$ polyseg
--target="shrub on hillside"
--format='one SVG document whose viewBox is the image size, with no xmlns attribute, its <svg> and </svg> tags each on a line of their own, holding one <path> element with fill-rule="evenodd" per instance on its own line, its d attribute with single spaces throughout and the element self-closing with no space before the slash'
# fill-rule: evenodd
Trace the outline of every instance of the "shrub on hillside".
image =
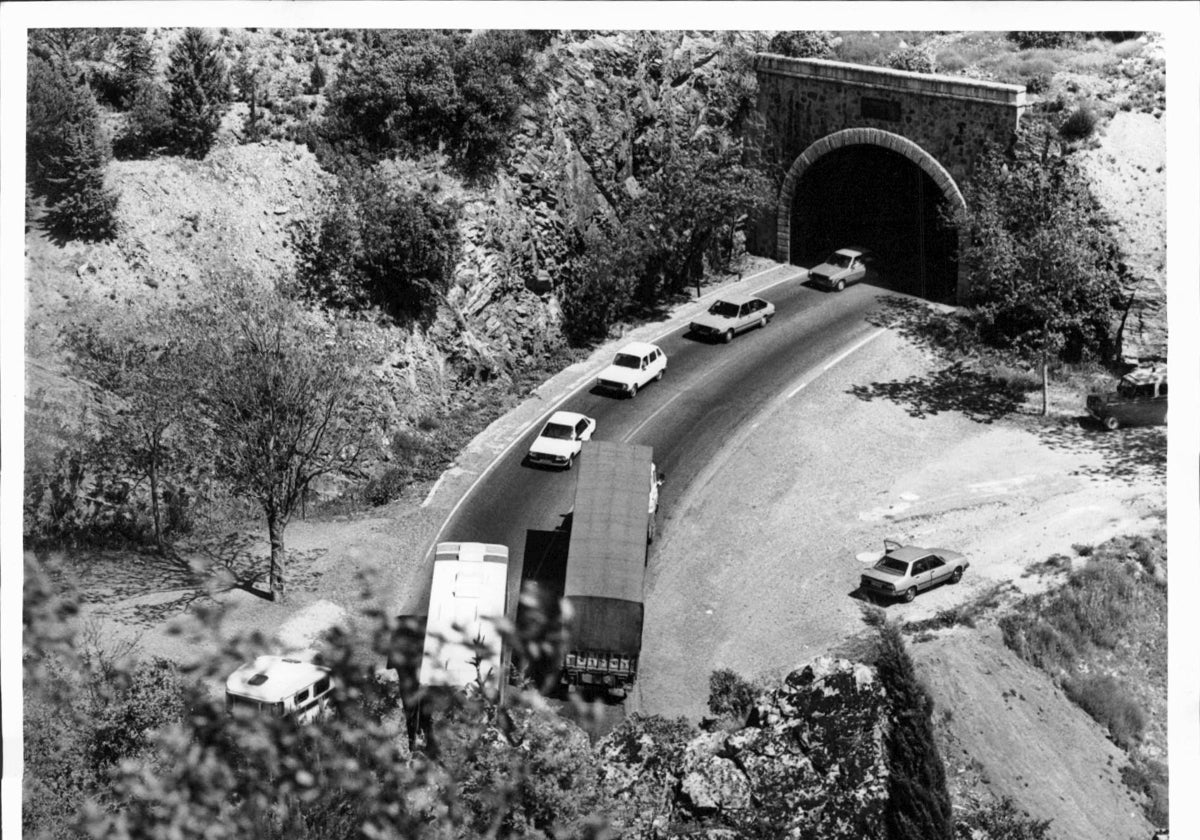
<svg viewBox="0 0 1200 840">
<path fill-rule="evenodd" d="M 1166 828 L 1169 823 L 1169 778 L 1167 765 L 1161 762 L 1135 756 L 1130 764 L 1122 768 L 1121 777 L 1126 786 L 1146 797 L 1144 810 L 1151 823 L 1160 828 Z"/>
<path fill-rule="evenodd" d="M 784 31 L 774 35 L 768 44 L 767 51 L 790 57 L 828 59 L 834 56 L 835 37 L 831 31 Z"/>
<path fill-rule="evenodd" d="M 1069 678 L 1065 683 L 1064 689 L 1069 698 L 1107 729 L 1112 740 L 1123 749 L 1130 750 L 1140 741 L 1146 726 L 1146 717 L 1141 705 L 1123 683 L 1109 675 L 1086 675 Z"/>
<path fill-rule="evenodd" d="M 1063 138 L 1069 141 L 1078 141 L 1085 140 L 1093 134 L 1098 122 L 1098 118 L 1094 111 L 1086 107 L 1080 107 L 1069 115 L 1060 128 L 1060 133 Z"/>
<path fill-rule="evenodd" d="M 1039 30 L 1041 31 L 1012 31 L 1007 33 L 1007 38 L 1018 45 L 1022 49 L 1056 49 L 1070 47 L 1079 43 L 1084 38 L 1084 34 L 1079 32 Z"/>
<path fill-rule="evenodd" d="M 730 669 L 717 669 L 710 674 L 709 687 L 708 708 L 714 715 L 744 721 L 754 706 L 760 691 L 758 687 Z"/>
<path fill-rule="evenodd" d="M 998 801 L 964 811 L 956 824 L 955 837 L 959 840 L 1051 840 L 1050 829 L 1052 820 L 1037 820 L 1020 811 L 1010 798 L 1005 797 Z"/>
<path fill-rule="evenodd" d="M 889 54 L 885 61 L 886 65 L 894 69 L 923 73 L 934 73 L 936 69 L 936 60 L 932 51 L 925 47 L 919 46 L 905 46 Z"/>
<path fill-rule="evenodd" d="M 302 244 L 296 279 L 303 291 L 338 307 L 354 308 L 377 304 L 397 314 L 420 317 L 429 316 L 448 286 L 460 247 L 457 206 L 436 202 L 423 192 L 412 192 L 389 183 L 374 173 L 356 173 L 342 179 L 338 200 L 325 215 L 311 238 Z"/>
</svg>

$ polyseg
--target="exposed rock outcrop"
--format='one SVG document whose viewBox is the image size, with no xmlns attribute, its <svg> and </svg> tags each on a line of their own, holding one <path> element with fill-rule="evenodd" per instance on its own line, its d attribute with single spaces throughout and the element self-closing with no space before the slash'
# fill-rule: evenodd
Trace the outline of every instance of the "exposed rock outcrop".
<svg viewBox="0 0 1200 840">
<path fill-rule="evenodd" d="M 789 675 L 780 687 L 761 696 L 742 729 L 702 733 L 683 746 L 674 762 L 646 763 L 645 755 L 670 755 L 668 748 L 654 744 L 652 735 L 643 735 L 637 750 L 609 740 L 600 744 L 607 785 L 620 797 L 644 796 L 647 790 L 663 789 L 664 797 L 659 809 L 646 809 L 632 828 L 636 832 L 686 826 L 695 830 L 772 831 L 779 837 L 832 840 L 881 836 L 888 778 L 884 741 L 887 725 L 885 692 L 871 667 L 846 660 L 823 657 Z"/>
</svg>

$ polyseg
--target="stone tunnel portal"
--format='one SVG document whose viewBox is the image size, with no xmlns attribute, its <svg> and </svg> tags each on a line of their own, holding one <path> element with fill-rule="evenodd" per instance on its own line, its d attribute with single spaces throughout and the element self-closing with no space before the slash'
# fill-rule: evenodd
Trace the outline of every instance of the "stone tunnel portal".
<svg viewBox="0 0 1200 840">
<path fill-rule="evenodd" d="M 841 146 L 819 157 L 801 173 L 794 190 L 790 212 L 790 262 L 810 267 L 832 251 L 841 247 L 862 246 L 876 253 L 880 272 L 878 282 L 894 290 L 952 304 L 958 292 L 958 231 L 945 220 L 950 204 L 941 187 L 915 163 L 898 152 L 879 145 L 864 143 Z"/>
</svg>

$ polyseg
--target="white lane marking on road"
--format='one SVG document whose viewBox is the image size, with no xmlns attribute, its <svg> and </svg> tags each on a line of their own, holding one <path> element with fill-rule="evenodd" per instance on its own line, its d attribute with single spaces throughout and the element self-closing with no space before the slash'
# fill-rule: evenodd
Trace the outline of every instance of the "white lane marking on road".
<svg viewBox="0 0 1200 840">
<path fill-rule="evenodd" d="M 684 392 L 680 391 L 673 396 L 632 430 L 622 437 L 622 442 L 629 442 L 637 433 L 677 399 L 682 396 Z"/>
<path fill-rule="evenodd" d="M 827 371 L 855 352 L 887 331 L 885 327 L 880 329 L 843 353 L 836 358 L 825 365 L 822 370 Z"/>
<path fill-rule="evenodd" d="M 785 399 L 790 399 L 802 390 L 809 384 L 808 381 L 803 381 L 799 385 L 786 395 Z"/>
<path fill-rule="evenodd" d="M 522 439 L 523 434 L 519 434 L 477 477 L 444 519 L 434 539 L 426 552 L 427 557 L 432 556 L 447 524 L 452 520 L 458 511 L 479 485 Z M 544 421 L 556 410 L 594 381 L 596 370 L 584 376 L 531 425 L 535 426 Z M 800 274 L 789 274 L 763 287 L 759 292 L 807 274 L 807 269 L 800 269 Z M 665 330 L 649 341 L 654 344 L 675 332 L 687 329 L 687 323 Z M 747 281 L 785 267 L 777 265 L 763 270 L 742 279 L 739 284 Z M 714 290 L 708 297 L 729 290 L 726 288 Z"/>
</svg>

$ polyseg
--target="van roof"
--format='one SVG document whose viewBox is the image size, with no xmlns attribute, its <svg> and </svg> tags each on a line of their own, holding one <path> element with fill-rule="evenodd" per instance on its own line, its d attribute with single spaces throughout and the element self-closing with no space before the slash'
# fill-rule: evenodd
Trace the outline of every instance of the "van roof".
<svg viewBox="0 0 1200 840">
<path fill-rule="evenodd" d="M 263 655 L 256 658 L 254 662 L 242 665 L 227 678 L 226 686 L 227 692 L 265 702 L 278 702 L 313 684 L 330 673 L 328 668 L 290 657 L 275 655 Z"/>
</svg>

